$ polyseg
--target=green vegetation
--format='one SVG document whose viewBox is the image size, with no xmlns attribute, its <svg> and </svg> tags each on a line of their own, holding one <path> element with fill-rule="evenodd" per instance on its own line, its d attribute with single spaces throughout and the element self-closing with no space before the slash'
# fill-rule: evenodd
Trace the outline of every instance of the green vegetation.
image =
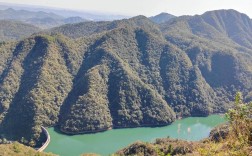
<svg viewBox="0 0 252 156">
<path fill-rule="evenodd" d="M 160 126 L 172 123 L 177 117 L 196 116 L 206 116 L 212 113 L 222 113 L 232 106 L 231 102 L 235 93 L 240 90 L 244 95 L 244 102 L 252 99 L 252 50 L 249 43 L 252 30 L 252 22 L 247 16 L 231 10 L 210 12 L 200 16 L 191 16 L 174 18 L 165 23 L 158 25 L 143 16 L 138 16 L 130 19 L 108 22 L 87 22 L 67 25 L 31 36 L 18 42 L 8 42 L 0 44 L 0 131 L 3 138 L 20 141 L 24 139 L 26 144 L 35 145 L 41 145 L 41 126 L 57 126 L 61 132 L 73 134 L 100 131 L 112 128 L 144 126 Z M 233 31 L 240 35 L 244 34 L 248 30 L 244 43 L 231 37 Z M 219 23 L 223 23 L 228 26 L 230 21 L 239 23 L 233 27 L 224 27 Z M 233 18 L 226 20 L 225 12 Z M 216 14 L 220 14 L 221 19 L 215 18 Z"/>
<path fill-rule="evenodd" d="M 205 146 L 197 149 L 198 153 L 201 155 L 234 155 L 251 155 L 252 139 L 252 120 L 251 116 L 252 112 L 252 102 L 248 103 L 244 103 L 243 101 L 242 94 L 238 92 L 235 98 L 235 106 L 232 110 L 231 108 L 226 115 L 229 121 L 228 128 L 228 132 L 227 136 L 224 137 L 226 138 L 221 138 L 216 142 L 207 142 Z"/>
<path fill-rule="evenodd" d="M 149 156 L 162 156 L 181 155 L 185 155 L 189 153 L 191 153 L 199 147 L 200 143 L 186 141 L 174 139 L 165 138 L 163 139 L 157 139 L 155 143 L 151 143 L 137 142 L 117 152 L 115 155 L 121 156 L 128 155 Z"/>
<path fill-rule="evenodd" d="M 135 28 L 140 27 L 154 34 L 161 33 L 156 25 L 153 23 L 147 18 L 143 16 L 137 16 L 130 19 L 118 20 L 117 20 L 110 22 L 106 21 L 94 22 L 91 21 L 74 24 L 67 24 L 59 27 L 53 28 L 47 32 L 56 33 L 60 33 L 72 38 L 77 39 L 75 38 L 80 38 L 85 36 L 89 36 L 95 34 L 102 33 L 106 33 L 111 30 L 114 30 L 120 28 Z"/>
<path fill-rule="evenodd" d="M 0 44 L 1 46 L 1 42 L 14 41 L 22 39 L 31 35 L 42 30 L 39 28 L 29 24 L 26 24 L 22 22 L 13 21 L 9 20 L 0 20 Z"/>
<path fill-rule="evenodd" d="M 0 144 L 0 155 L 3 156 L 56 156 L 53 154 L 41 152 L 38 152 L 32 148 L 25 146 L 16 142 L 15 142 L 11 144 Z"/>
<path fill-rule="evenodd" d="M 235 106 L 233 109 L 229 109 L 228 113 L 226 114 L 228 121 L 229 121 L 227 125 L 221 125 L 223 126 L 219 127 L 212 131 L 210 137 L 204 140 L 197 142 L 192 142 L 167 138 L 161 139 L 157 139 L 155 143 L 148 143 L 138 142 L 131 145 L 117 152 L 116 155 L 151 155 L 155 156 L 174 155 L 191 155 L 198 156 L 196 155 L 204 156 L 208 156 L 217 155 L 222 156 L 227 155 L 238 156 L 246 156 L 251 155 L 252 139 L 252 120 L 251 116 L 252 112 L 252 102 L 248 103 L 243 103 L 241 93 L 237 93 L 235 100 Z M 223 130 L 228 130 L 227 134 L 223 135 L 222 130 Z M 218 136 L 219 138 L 213 139 L 213 136 Z M 220 128 L 224 126 L 225 129 Z"/>
</svg>

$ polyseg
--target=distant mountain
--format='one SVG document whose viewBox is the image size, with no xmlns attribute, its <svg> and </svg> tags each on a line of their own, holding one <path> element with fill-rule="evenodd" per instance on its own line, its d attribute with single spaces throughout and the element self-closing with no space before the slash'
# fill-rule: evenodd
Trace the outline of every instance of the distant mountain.
<svg viewBox="0 0 252 156">
<path fill-rule="evenodd" d="M 71 17 L 67 18 L 64 19 L 64 23 L 67 24 L 80 23 L 81 22 L 88 21 L 78 16 L 75 17 Z"/>
<path fill-rule="evenodd" d="M 4 3 L 0 2 L 0 9 L 3 10 L 10 8 L 12 8 L 16 10 L 26 10 L 34 12 L 42 11 L 48 13 L 52 13 L 63 16 L 65 18 L 78 16 L 84 19 L 90 20 L 93 21 L 109 21 L 122 19 L 129 18 L 129 16 L 113 14 L 104 12 L 103 13 L 99 12 L 89 11 L 80 11 L 70 10 L 55 8 L 41 6 L 41 7 L 29 5 L 15 4 L 8 3 Z"/>
<path fill-rule="evenodd" d="M 158 24 L 164 23 L 170 20 L 171 19 L 176 17 L 176 16 L 166 13 L 161 13 L 155 16 L 150 17 L 150 20 Z"/>
<path fill-rule="evenodd" d="M 20 21 L 26 23 L 31 24 L 38 27 L 45 29 L 54 27 L 70 23 L 76 23 L 86 21 L 88 20 L 83 19 L 80 17 L 71 17 L 65 18 L 56 14 L 52 13 L 48 13 L 41 11 L 36 12 L 32 11 L 22 10 L 15 10 L 11 8 L 4 10 L 0 10 L 0 20 L 11 20 Z"/>
<path fill-rule="evenodd" d="M 5 10 L 0 10 L 0 19 L 7 19 L 18 20 L 22 20 L 26 21 L 25 20 L 34 18 L 41 19 L 48 18 L 59 19 L 63 19 L 63 17 L 55 14 L 53 13 L 48 13 L 40 11 L 39 12 L 35 12 L 24 10 L 15 10 L 11 8 L 9 8 Z"/>
<path fill-rule="evenodd" d="M 59 20 L 49 17 L 45 18 L 31 18 L 24 21 L 26 23 L 34 25 L 39 27 L 43 29 L 46 29 L 58 26 L 63 25 L 66 23 L 62 21 L 64 20 Z"/>
<path fill-rule="evenodd" d="M 251 40 L 252 32 L 252 20 L 246 15 L 238 12 L 234 10 L 220 10 L 216 11 L 211 11 L 207 12 L 202 15 L 192 16 L 185 16 L 176 18 L 173 20 L 169 21 L 169 23 L 161 24 L 161 30 L 166 34 L 171 34 L 170 31 L 179 31 L 184 35 L 192 35 L 207 39 L 209 39 L 227 44 L 235 44 L 239 44 L 240 46 L 244 46 L 248 48 L 252 48 L 252 38 Z M 171 39 L 174 38 L 174 36 L 171 36 Z"/>
<path fill-rule="evenodd" d="M 126 26 L 131 27 L 141 27 L 145 28 L 149 30 L 153 28 L 153 27 L 157 27 L 155 24 L 145 17 L 143 16 L 136 16 L 136 17 L 129 19 L 120 20 L 110 21 L 103 21 L 97 22 L 91 21 L 74 24 L 69 24 L 54 28 L 53 28 L 48 32 L 56 33 L 60 33 L 66 36 L 73 38 L 78 38 L 104 32 L 115 29 L 115 28 L 126 27 Z M 153 33 L 161 33 L 158 29 L 154 29 L 156 30 L 153 30 Z"/>
<path fill-rule="evenodd" d="M 243 92 L 245 101 L 252 98 L 252 51 L 250 39 L 251 35 L 250 19 L 245 15 L 232 10 L 219 10 L 195 16 L 184 16 L 173 18 L 164 23 L 156 24 L 144 16 L 138 16 L 133 18 L 108 22 L 85 22 L 74 24 L 69 24 L 41 32 L 15 43 L 4 43 L 0 45 L 0 132 L 7 138 L 13 140 L 19 140 L 23 137 L 28 140 L 38 142 L 40 138 L 41 130 L 40 126 L 57 126 L 58 130 L 68 134 L 75 134 L 102 131 L 112 128 L 147 126 L 160 126 L 172 123 L 177 117 L 198 116 L 206 116 L 213 113 L 222 113 L 232 106 L 233 97 L 237 91 Z M 241 40 L 237 40 L 232 32 L 239 36 L 246 36 Z"/>
<path fill-rule="evenodd" d="M 0 42 L 5 42 L 19 40 L 23 38 L 27 37 L 37 32 L 41 31 L 41 29 L 32 25 L 21 22 L 6 20 L 0 20 Z"/>
<path fill-rule="evenodd" d="M 250 38 L 252 37 L 251 30 L 252 32 L 251 19 L 245 15 L 233 10 L 218 10 L 208 12 L 202 15 L 190 16 L 184 16 L 173 19 L 166 23 L 160 25 L 160 29 L 167 41 L 171 42 L 181 49 L 185 51 L 194 64 L 199 67 L 201 73 L 208 84 L 209 84 L 219 97 L 226 99 L 226 103 L 229 103 L 231 98 L 237 91 L 241 90 L 245 91 L 248 99 L 252 99 L 251 87 L 252 83 L 248 78 L 252 77 L 251 58 L 252 50 Z M 239 64 L 244 67 L 235 67 Z M 238 39 L 237 36 L 241 36 Z"/>
<path fill-rule="evenodd" d="M 202 20 L 209 25 L 213 27 L 220 32 L 238 44 L 242 46 L 244 46 L 251 49 L 252 47 L 252 20 L 247 15 L 243 14 L 240 13 L 234 10 L 220 10 L 218 11 L 209 11 L 202 15 Z"/>
</svg>

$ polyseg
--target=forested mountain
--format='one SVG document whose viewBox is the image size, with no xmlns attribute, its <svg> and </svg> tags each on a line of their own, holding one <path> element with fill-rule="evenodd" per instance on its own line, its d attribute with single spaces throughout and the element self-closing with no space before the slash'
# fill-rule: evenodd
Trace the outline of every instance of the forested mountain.
<svg viewBox="0 0 252 156">
<path fill-rule="evenodd" d="M 174 34 L 174 35 L 175 31 L 181 30 L 180 31 L 179 35 L 183 35 L 190 36 L 194 35 L 198 37 L 209 39 L 213 41 L 220 42 L 226 45 L 229 43 L 232 45 L 235 43 L 248 48 L 252 48 L 251 44 L 252 40 L 251 38 L 252 34 L 252 20 L 246 15 L 238 12 L 234 10 L 220 10 L 216 11 L 211 11 L 207 12 L 202 15 L 193 16 L 193 17 L 188 16 L 184 16 L 168 21 L 168 23 L 161 24 L 161 30 L 163 30 L 165 34 L 167 33 L 168 38 L 170 34 Z"/>
<path fill-rule="evenodd" d="M 251 73 L 252 69 L 251 56 L 252 52 L 250 46 L 251 42 L 250 40 L 252 28 L 251 25 L 252 21 L 249 17 L 234 10 L 219 10 L 217 11 L 211 11 L 199 16 L 194 16 L 192 17 L 188 16 L 180 17 L 160 25 L 160 29 L 167 40 L 168 41 L 176 45 L 181 49 L 186 52 L 192 63 L 198 67 L 202 75 L 206 81 L 215 92 L 217 96 L 221 97 L 221 99 L 226 99 L 226 103 L 228 103 L 233 94 L 239 90 L 243 90 L 248 100 L 252 98 L 251 87 L 252 84 L 251 79 Z M 246 34 L 247 37 L 241 37 Z M 240 36 L 239 38 L 235 38 L 235 36 Z M 240 63 L 239 67 L 236 66 Z M 236 35 L 232 35 L 233 32 Z"/>
<path fill-rule="evenodd" d="M 164 23 L 170 20 L 171 19 L 176 17 L 176 16 L 166 13 L 161 13 L 155 16 L 150 17 L 150 20 L 154 22 L 155 23 L 159 24 Z"/>
<path fill-rule="evenodd" d="M 9 20 L 20 21 L 25 23 L 34 25 L 44 29 L 58 26 L 70 23 L 76 23 L 85 21 L 87 20 L 80 18 L 82 17 L 70 17 L 66 18 L 62 16 L 52 13 L 42 12 L 44 11 L 37 11 L 19 10 L 14 10 L 16 9 L 8 8 L 10 9 L 0 10 L 0 20 Z"/>
<path fill-rule="evenodd" d="M 120 20 L 116 20 L 111 22 L 109 21 L 103 21 L 95 22 L 91 21 L 74 24 L 67 24 L 59 27 L 53 28 L 47 32 L 56 33 L 60 33 L 66 36 L 74 39 L 95 34 L 105 32 L 118 28 L 125 27 L 129 28 L 136 27 L 140 27 L 146 29 L 148 30 L 146 31 L 154 31 L 151 33 L 160 33 L 160 31 L 157 26 L 144 16 L 138 16 L 128 19 Z M 151 29 L 154 28 L 155 26 L 155 29 Z"/>
<path fill-rule="evenodd" d="M 233 95 L 238 91 L 242 91 L 246 100 L 252 99 L 252 49 L 250 45 L 251 20 L 245 15 L 232 10 L 219 10 L 196 16 L 184 16 L 171 19 L 159 25 L 154 23 L 149 19 L 143 16 L 139 16 L 126 20 L 121 20 L 109 22 L 87 22 L 66 25 L 38 34 L 29 37 L 16 43 L 5 43 L 0 45 L 0 130 L 4 137 L 14 140 L 18 140 L 24 137 L 28 140 L 39 141 L 41 130 L 40 126 L 58 126 L 59 130 L 65 133 L 73 134 L 106 130 L 112 128 L 146 126 L 158 126 L 170 124 L 178 117 L 193 116 L 206 116 L 212 113 L 225 112 L 231 105 L 229 101 L 233 101 Z M 238 35 L 246 35 L 242 42 L 233 36 L 233 32 Z M 229 22 L 234 21 L 233 27 Z"/>
<path fill-rule="evenodd" d="M 5 42 L 18 40 L 29 36 L 37 32 L 41 31 L 41 29 L 32 25 L 21 22 L 6 20 L 0 20 L 0 43 L 4 41 Z"/>
</svg>

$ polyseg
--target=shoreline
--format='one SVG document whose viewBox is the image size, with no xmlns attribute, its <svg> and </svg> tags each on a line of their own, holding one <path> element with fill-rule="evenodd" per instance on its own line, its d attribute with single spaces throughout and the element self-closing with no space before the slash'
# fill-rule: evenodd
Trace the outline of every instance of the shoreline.
<svg viewBox="0 0 252 156">
<path fill-rule="evenodd" d="M 149 128 L 161 127 L 168 126 L 175 122 L 175 121 L 180 120 L 191 117 L 207 117 L 213 115 L 219 115 L 223 116 L 226 114 L 224 113 L 215 113 L 205 116 L 191 116 L 180 118 L 175 119 L 173 122 L 166 124 L 159 124 L 155 125 L 151 124 L 145 124 L 137 126 L 113 126 L 106 128 L 98 130 L 90 131 L 74 132 L 67 132 L 62 130 L 57 127 L 57 124 L 56 126 L 52 126 L 57 132 L 62 134 L 71 136 L 74 135 L 88 134 L 92 134 L 101 132 L 105 132 L 109 130 L 116 129 L 121 129 L 132 128 L 151 127 Z"/>
<path fill-rule="evenodd" d="M 140 140 L 144 140 L 151 143 L 158 138 L 168 138 L 166 137 L 177 139 L 178 137 L 187 141 L 191 141 L 204 139 L 210 136 L 204 131 L 209 129 L 205 129 L 205 125 L 209 124 L 211 131 L 215 126 L 212 125 L 218 125 L 224 121 L 221 116 L 212 115 L 214 116 L 204 119 L 205 117 L 196 118 L 192 118 L 188 120 L 185 120 L 177 122 L 172 127 L 168 126 L 164 128 L 153 128 L 141 129 L 135 128 L 126 130 L 118 131 L 117 132 L 113 131 L 109 133 L 100 133 L 96 135 L 91 134 L 83 135 L 64 135 L 55 131 L 53 127 L 47 130 L 50 132 L 52 142 L 48 148 L 47 152 L 52 152 L 64 155 L 71 155 L 69 151 L 61 151 L 62 145 L 65 139 L 69 140 L 69 142 L 73 142 L 68 147 L 74 149 L 75 155 L 79 155 L 83 153 L 97 153 L 103 155 L 108 155 L 120 149 L 124 148 L 133 142 Z M 189 124 L 189 126 L 194 125 L 198 125 L 199 121 L 201 123 L 199 128 L 198 126 L 192 126 L 192 133 L 188 134 L 188 126 L 181 126 L 181 131 L 178 133 L 177 129 L 179 128 L 177 124 L 181 123 L 186 125 Z M 97 148 L 93 151 L 89 150 L 96 146 Z M 203 131 L 198 132 L 199 129 Z M 118 137 L 121 137 L 119 141 Z M 88 144 L 87 141 L 91 141 Z M 118 148 L 115 147 L 118 146 Z"/>
<path fill-rule="evenodd" d="M 148 124 L 137 126 L 113 126 L 106 129 L 97 130 L 91 131 L 73 132 L 67 132 L 62 130 L 58 130 L 56 131 L 62 134 L 69 135 L 76 135 L 87 134 L 91 134 L 96 133 L 103 132 L 114 129 L 121 129 L 132 128 L 151 127 L 149 128 L 161 127 L 168 126 L 172 124 L 173 122 L 168 124 L 164 124 L 156 125 Z"/>
</svg>

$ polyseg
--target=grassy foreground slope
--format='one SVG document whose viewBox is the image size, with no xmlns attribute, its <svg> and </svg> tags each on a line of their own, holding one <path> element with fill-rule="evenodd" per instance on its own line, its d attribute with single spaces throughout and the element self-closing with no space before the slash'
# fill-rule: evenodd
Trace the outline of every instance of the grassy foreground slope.
<svg viewBox="0 0 252 156">
<path fill-rule="evenodd" d="M 53 154 L 49 153 L 39 152 L 30 147 L 25 146 L 16 142 L 15 142 L 11 144 L 0 144 L 0 155 L 3 156 L 56 156 Z"/>
</svg>

